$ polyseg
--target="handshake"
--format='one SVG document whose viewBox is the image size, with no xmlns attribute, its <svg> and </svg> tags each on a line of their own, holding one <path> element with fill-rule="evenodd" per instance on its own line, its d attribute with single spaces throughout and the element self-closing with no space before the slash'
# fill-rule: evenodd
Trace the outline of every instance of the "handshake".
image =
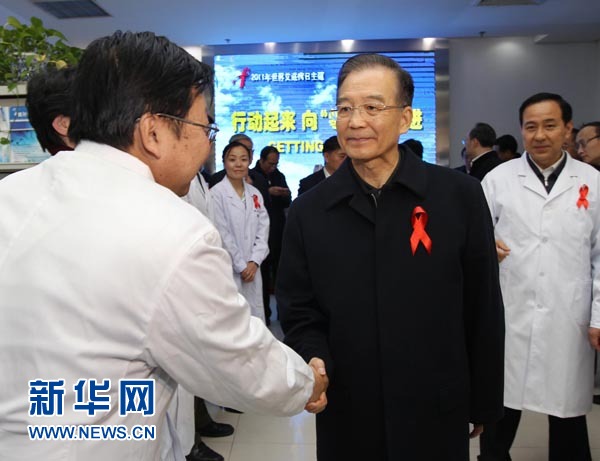
<svg viewBox="0 0 600 461">
<path fill-rule="evenodd" d="M 324 410 L 327 404 L 327 399 L 326 392 L 329 382 L 329 380 L 326 373 L 325 364 L 323 360 L 319 358 L 313 357 L 308 364 L 312 368 L 315 380 L 313 392 L 309 401 L 305 407 L 305 410 L 311 413 L 318 413 Z"/>
</svg>

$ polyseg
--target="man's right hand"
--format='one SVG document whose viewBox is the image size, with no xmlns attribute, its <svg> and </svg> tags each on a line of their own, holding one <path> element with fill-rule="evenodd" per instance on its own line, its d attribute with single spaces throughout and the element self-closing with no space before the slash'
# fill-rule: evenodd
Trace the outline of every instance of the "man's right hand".
<svg viewBox="0 0 600 461">
<path fill-rule="evenodd" d="M 329 382 L 326 372 L 324 360 L 315 357 L 310 360 L 309 365 L 313 370 L 315 381 L 313 389 L 313 392 L 309 401 L 305 407 L 306 411 L 313 413 L 318 413 L 324 410 L 327 404 L 327 399 L 326 392 Z"/>
<path fill-rule="evenodd" d="M 498 239 L 496 239 L 496 247 L 498 258 L 499 263 L 503 261 L 510 253 L 510 249 L 502 240 Z"/>
</svg>

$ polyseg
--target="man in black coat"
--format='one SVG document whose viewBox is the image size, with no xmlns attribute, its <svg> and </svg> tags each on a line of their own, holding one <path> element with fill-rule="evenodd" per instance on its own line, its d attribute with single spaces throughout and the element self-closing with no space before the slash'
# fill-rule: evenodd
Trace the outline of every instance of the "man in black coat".
<svg viewBox="0 0 600 461">
<path fill-rule="evenodd" d="M 333 174 L 339 167 L 346 158 L 346 154 L 341 148 L 337 139 L 337 136 L 332 136 L 323 143 L 323 153 L 325 164 L 323 168 L 300 180 L 299 185 L 298 195 L 302 194 Z"/>
<path fill-rule="evenodd" d="M 269 254 L 261 265 L 261 274 L 263 281 L 263 300 L 266 322 L 269 326 L 271 313 L 270 302 L 271 287 L 274 287 L 281 250 L 281 245 L 286 218 L 286 213 L 291 203 L 291 192 L 287 184 L 284 174 L 277 167 L 279 162 L 280 152 L 273 146 L 266 146 L 261 150 L 259 159 L 254 168 L 250 169 L 250 175 L 266 184 L 268 199 L 265 199 L 265 204 L 269 217 L 270 224 L 269 229 Z"/>
<path fill-rule="evenodd" d="M 469 174 L 481 181 L 487 173 L 503 162 L 493 149 L 496 138 L 496 134 L 493 128 L 489 124 L 480 122 L 475 125 L 468 135 L 465 141 L 466 155 L 470 165 Z"/>
<path fill-rule="evenodd" d="M 353 56 L 343 65 L 338 79 L 337 112 L 337 136 L 349 159 L 324 183 L 296 199 L 290 210 L 285 232 L 277 285 L 277 301 L 286 342 L 308 361 L 321 359 L 330 381 L 327 407 L 317 415 L 317 456 L 319 461 L 388 460 L 465 461 L 469 459 L 469 422 L 475 424 L 470 436 L 478 436 L 486 423 L 498 421 L 503 412 L 504 318 L 498 276 L 498 264 L 489 210 L 479 183 L 467 175 L 423 162 L 397 145 L 399 136 L 409 129 L 412 118 L 413 79 L 388 57 L 370 54 Z"/>
</svg>

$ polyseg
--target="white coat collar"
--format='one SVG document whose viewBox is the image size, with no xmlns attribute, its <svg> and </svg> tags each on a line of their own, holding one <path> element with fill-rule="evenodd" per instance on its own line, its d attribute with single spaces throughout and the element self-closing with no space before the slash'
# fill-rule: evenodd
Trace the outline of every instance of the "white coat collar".
<svg viewBox="0 0 600 461">
<path fill-rule="evenodd" d="M 97 158 L 112 163 L 155 181 L 150 168 L 144 163 L 133 155 L 126 152 L 104 144 L 100 144 L 95 142 L 84 140 L 79 143 L 70 155 L 77 155 L 77 153 L 83 153 Z"/>
<path fill-rule="evenodd" d="M 235 190 L 228 177 L 226 175 L 223 180 L 225 183 L 225 188 L 226 196 L 228 197 L 235 207 L 244 210 L 248 207 L 248 202 L 245 206 L 243 201 Z M 244 194 L 246 202 L 248 201 L 248 197 L 247 188 L 244 180 L 243 184 L 244 186 Z"/>
<path fill-rule="evenodd" d="M 525 151 L 521 156 L 518 171 L 518 175 L 522 181 L 522 185 L 550 201 L 567 191 L 576 185 L 578 176 L 575 165 L 576 160 L 572 159 L 570 155 L 566 152 L 566 162 L 564 167 L 557 179 L 550 193 L 547 193 L 543 185 L 532 169 L 527 160 L 527 152 Z"/>
</svg>

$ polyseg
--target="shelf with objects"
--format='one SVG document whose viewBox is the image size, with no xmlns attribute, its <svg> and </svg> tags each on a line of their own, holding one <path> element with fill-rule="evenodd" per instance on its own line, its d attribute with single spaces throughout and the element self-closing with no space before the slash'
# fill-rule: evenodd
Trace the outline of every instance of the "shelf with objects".
<svg viewBox="0 0 600 461">
<path fill-rule="evenodd" d="M 32 166 L 48 158 L 49 154 L 43 151 L 38 141 L 34 130 L 29 122 L 25 100 L 27 80 L 38 72 L 53 68 L 59 69 L 76 65 L 82 50 L 67 45 L 65 35 L 54 29 L 45 28 L 40 18 L 31 17 L 30 23 L 22 23 L 14 17 L 9 17 L 6 22 L 0 29 L 0 41 L 2 45 L 2 53 L 0 53 L 0 178 L 6 174 Z"/>
<path fill-rule="evenodd" d="M 0 95 L 0 172 L 10 173 L 33 166 L 49 157 L 48 153 L 43 151 L 38 141 L 34 130 L 29 122 L 24 93 L 22 91 L 17 98 L 12 95 Z"/>
</svg>

